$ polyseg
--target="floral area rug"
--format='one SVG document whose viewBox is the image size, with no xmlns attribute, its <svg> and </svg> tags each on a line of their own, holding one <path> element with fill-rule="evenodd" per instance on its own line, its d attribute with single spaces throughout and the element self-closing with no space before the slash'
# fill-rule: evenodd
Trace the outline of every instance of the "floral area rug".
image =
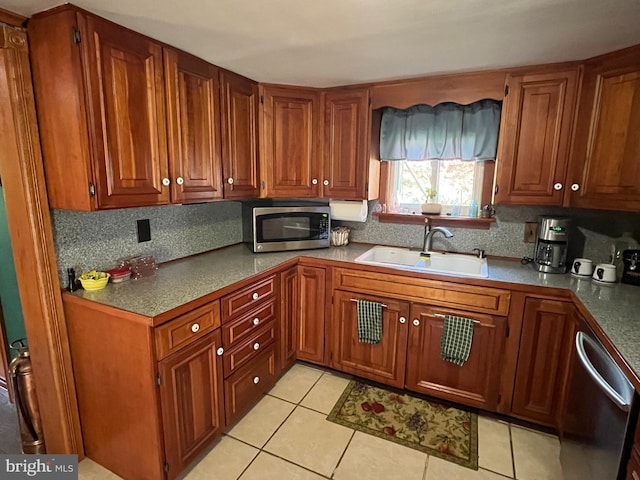
<svg viewBox="0 0 640 480">
<path fill-rule="evenodd" d="M 472 469 L 478 470 L 478 422 L 476 414 L 405 394 L 395 392 L 353 380 L 347 387 L 327 418 L 327 420 L 409 447 Z"/>
</svg>

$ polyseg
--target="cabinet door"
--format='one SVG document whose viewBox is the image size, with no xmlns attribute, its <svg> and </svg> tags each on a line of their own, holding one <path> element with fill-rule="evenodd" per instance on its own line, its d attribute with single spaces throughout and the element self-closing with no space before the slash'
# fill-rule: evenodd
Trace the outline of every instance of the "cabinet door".
<svg viewBox="0 0 640 480">
<path fill-rule="evenodd" d="M 325 284 L 326 278 L 326 270 L 320 267 L 298 266 L 298 274 L 300 286 L 299 295 L 299 306 L 297 316 L 297 359 L 324 364 L 325 332 L 326 288 Z"/>
<path fill-rule="evenodd" d="M 259 197 L 258 121 L 258 84 L 249 79 L 226 71 L 221 71 L 222 138 L 222 157 L 224 181 L 224 196 L 227 199 Z"/>
<path fill-rule="evenodd" d="M 498 401 L 501 364 L 506 336 L 506 318 L 451 310 L 444 308 L 413 304 L 411 309 L 407 361 L 407 370 L 406 387 L 411 390 L 489 410 L 495 410 Z M 442 360 L 440 356 L 440 344 L 444 321 L 439 315 L 450 314 L 474 319 L 480 322 L 474 326 L 472 346 L 468 360 L 461 366 Z"/>
<path fill-rule="evenodd" d="M 508 75 L 506 82 L 508 90 L 504 105 L 500 136 L 500 150 L 498 159 L 495 202 L 503 204 L 551 205 L 561 205 L 563 200 L 576 95 L 578 72 L 577 68 L 557 72 L 540 74 Z"/>
<path fill-rule="evenodd" d="M 298 267 L 296 266 L 285 271 L 281 274 L 280 281 L 281 308 L 280 323 L 281 366 L 283 370 L 288 368 L 294 363 L 296 358 L 297 334 L 298 327 L 297 326 L 298 313 L 301 312 L 300 295 L 300 283 L 298 273 Z"/>
<path fill-rule="evenodd" d="M 556 426 L 556 420 L 563 393 L 575 330 L 574 310 L 573 303 L 533 298 L 527 298 L 525 306 L 512 405 L 512 414 L 539 424 Z"/>
<path fill-rule="evenodd" d="M 336 290 L 334 294 L 334 310 L 333 315 L 331 367 L 389 385 L 401 388 L 404 386 L 406 359 L 406 351 L 410 303 L 387 298 Z M 357 303 L 353 300 L 367 300 L 384 304 L 382 311 L 382 338 L 379 344 L 360 343 L 358 339 Z"/>
<path fill-rule="evenodd" d="M 594 59 L 586 63 L 582 93 L 579 109 L 572 166 L 572 190 L 569 205 L 577 207 L 635 211 L 640 210 L 640 144 L 640 62 L 640 46 Z"/>
<path fill-rule="evenodd" d="M 201 450 L 216 434 L 221 433 L 224 426 L 223 411 L 222 357 L 217 354 L 217 349 L 221 347 L 221 335 L 219 329 L 192 345 L 166 358 L 159 363 L 159 370 L 161 381 L 160 395 L 162 405 L 166 461 L 169 465 L 168 478 L 172 479 L 180 472 L 199 454 Z"/>
<path fill-rule="evenodd" d="M 262 174 L 265 184 L 262 195 L 269 197 L 318 197 L 320 192 L 321 154 L 318 141 L 322 138 L 320 116 L 320 96 L 316 90 L 290 87 L 273 87 L 269 86 L 264 88 L 263 95 L 264 101 L 262 118 L 263 122 L 261 157 Z"/>
<path fill-rule="evenodd" d="M 169 155 L 171 190 L 171 201 L 175 203 L 185 203 L 218 199 L 222 199 L 222 168 L 220 156 L 221 141 L 220 137 L 218 68 L 186 53 L 166 48 L 164 53 L 167 100 L 167 111 L 169 142 Z"/>
<path fill-rule="evenodd" d="M 78 14 L 79 25 L 82 35 L 82 51 L 87 81 L 86 85 L 89 108 L 89 126 L 98 208 L 113 208 L 165 204 L 169 202 L 169 187 L 162 184 L 168 182 L 168 172 L 162 47 L 148 38 L 99 18 Z"/>
<path fill-rule="evenodd" d="M 369 156 L 370 110 L 368 89 L 334 89 L 327 92 L 325 98 L 325 117 L 324 172 L 322 178 L 324 197 L 347 199 L 367 199 Z"/>
</svg>

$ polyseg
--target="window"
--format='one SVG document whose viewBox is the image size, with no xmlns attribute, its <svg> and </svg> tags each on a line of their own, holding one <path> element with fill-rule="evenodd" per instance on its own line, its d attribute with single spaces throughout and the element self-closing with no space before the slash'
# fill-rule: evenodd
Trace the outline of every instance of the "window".
<svg viewBox="0 0 640 480">
<path fill-rule="evenodd" d="M 468 214 L 468 206 L 472 199 L 476 200 L 480 206 L 490 201 L 494 161 L 474 162 L 455 160 L 425 160 L 423 161 L 400 161 L 388 162 L 388 173 L 386 202 L 390 209 L 398 211 L 420 212 L 420 205 L 428 200 L 424 191 L 428 188 L 437 192 L 436 201 L 443 205 L 442 214 L 452 213 L 456 206 L 460 206 L 459 213 L 462 217 Z"/>
</svg>

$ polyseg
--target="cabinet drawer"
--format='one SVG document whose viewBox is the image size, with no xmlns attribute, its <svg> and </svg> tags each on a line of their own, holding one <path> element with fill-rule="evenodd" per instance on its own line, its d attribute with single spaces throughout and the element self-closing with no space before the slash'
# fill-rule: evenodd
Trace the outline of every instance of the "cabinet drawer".
<svg viewBox="0 0 640 480">
<path fill-rule="evenodd" d="M 389 274 L 383 274 L 351 269 L 334 268 L 333 284 L 335 289 L 345 289 L 351 291 L 381 295 L 418 302 L 455 308 L 462 308 L 467 311 L 488 313 L 506 316 L 509 310 L 510 291 L 500 289 L 418 278 Z"/>
<path fill-rule="evenodd" d="M 275 341 L 276 337 L 276 322 L 272 321 L 267 324 L 263 325 L 260 329 L 237 346 L 230 350 L 226 350 L 223 356 L 224 376 L 227 377 L 234 372 L 240 367 L 246 364 L 262 352 L 265 348 Z"/>
<path fill-rule="evenodd" d="M 278 374 L 278 353 L 275 342 L 270 345 L 260 355 L 240 369 L 224 381 L 225 401 L 225 413 L 227 426 L 229 425 L 236 419 L 239 414 L 243 413 L 255 403 L 259 399 L 260 395 L 268 390 L 275 384 Z"/>
<path fill-rule="evenodd" d="M 254 283 L 248 286 L 222 298 L 222 322 L 225 323 L 241 314 L 246 312 L 253 308 L 260 302 L 266 298 L 275 294 L 276 285 L 275 278 L 275 274 L 260 281 Z"/>
<path fill-rule="evenodd" d="M 274 297 L 262 305 L 257 309 L 247 313 L 240 318 L 224 325 L 222 329 L 223 339 L 223 344 L 227 349 L 235 347 L 236 342 L 251 334 L 271 320 L 275 319 L 276 315 L 276 302 Z"/>
<path fill-rule="evenodd" d="M 215 301 L 181 316 L 165 324 L 155 328 L 155 341 L 158 359 L 161 359 L 209 333 L 220 326 L 220 306 L 219 301 Z"/>
</svg>

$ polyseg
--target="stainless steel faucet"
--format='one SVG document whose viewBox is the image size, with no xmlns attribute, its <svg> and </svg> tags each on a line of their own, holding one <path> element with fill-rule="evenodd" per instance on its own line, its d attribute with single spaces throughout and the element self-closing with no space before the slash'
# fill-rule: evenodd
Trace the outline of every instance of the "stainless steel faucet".
<svg viewBox="0 0 640 480">
<path fill-rule="evenodd" d="M 438 226 L 431 228 L 427 225 L 425 225 L 425 232 L 423 248 L 423 252 L 430 252 L 432 249 L 432 240 L 434 235 L 438 232 L 443 233 L 446 238 L 452 238 L 454 235 L 448 229 L 444 227 Z"/>
</svg>

